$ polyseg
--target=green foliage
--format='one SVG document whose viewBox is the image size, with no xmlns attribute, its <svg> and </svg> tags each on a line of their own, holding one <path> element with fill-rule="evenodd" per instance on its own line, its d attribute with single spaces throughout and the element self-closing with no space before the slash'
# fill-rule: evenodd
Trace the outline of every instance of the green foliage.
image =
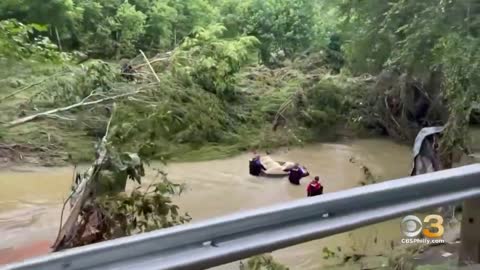
<svg viewBox="0 0 480 270">
<path fill-rule="evenodd" d="M 71 33 L 73 42 L 76 46 L 80 45 L 82 49 L 93 55 L 107 56 L 111 57 L 115 55 L 118 59 L 121 56 L 130 56 L 136 53 L 136 48 L 146 31 L 146 26 L 147 16 L 135 6 L 126 1 L 114 0 L 104 1 L 74 0 L 76 15 L 74 19 L 74 26 Z"/>
<path fill-rule="evenodd" d="M 449 118 L 446 133 L 443 140 L 443 149 L 448 153 L 455 147 L 464 148 L 464 136 L 468 127 L 472 107 L 478 100 L 479 79 L 477 74 L 480 61 L 478 50 L 480 39 L 478 30 L 480 25 L 480 8 L 474 0 L 445 1 L 441 0 L 430 0 L 422 1 L 406 0 L 402 1 L 342 1 L 341 11 L 348 19 L 345 24 L 346 34 L 350 36 L 350 41 L 346 51 L 349 59 L 349 65 L 355 73 L 369 72 L 378 73 L 381 69 L 394 67 L 412 77 L 425 78 L 434 68 L 440 70 L 444 78 L 440 89 L 433 89 L 442 93 L 449 111 Z"/>
<path fill-rule="evenodd" d="M 117 26 L 115 19 L 117 5 L 119 5 L 121 1 L 108 1 L 102 2 L 83 0 L 75 0 L 79 16 L 75 21 L 75 37 L 81 45 L 81 49 L 93 55 L 108 56 L 113 56 L 117 47 L 116 42 L 115 43 L 116 34 L 112 33 L 112 29 Z"/>
<path fill-rule="evenodd" d="M 175 52 L 173 59 L 173 71 L 176 76 L 182 78 L 191 79 L 208 91 L 214 93 L 220 97 L 232 97 L 234 94 L 234 85 L 236 81 L 235 75 L 239 72 L 241 68 L 248 60 L 252 48 L 257 44 L 258 40 L 253 37 L 239 37 L 232 40 L 222 39 L 221 36 L 226 29 L 223 25 L 212 25 L 207 28 L 199 28 L 191 38 L 187 38 Z"/>
<path fill-rule="evenodd" d="M 342 121 L 341 117 L 339 113 L 344 112 L 344 108 L 342 103 L 344 96 L 340 87 L 328 82 L 322 82 L 316 85 L 307 93 L 307 99 L 309 102 L 308 107 L 306 111 L 302 111 L 302 115 L 304 115 L 307 126 L 312 128 L 314 127 L 321 130 L 326 127 L 334 125 L 337 123 Z"/>
<path fill-rule="evenodd" d="M 450 1 L 429 0 L 425 1 L 379 1 L 370 2 L 360 1 L 343 2 L 341 8 L 343 15 L 347 17 L 345 34 L 350 35 L 349 55 L 352 61 L 361 61 L 368 62 L 362 67 L 358 66 L 354 71 L 378 71 L 384 66 L 395 66 L 407 69 L 412 72 L 424 72 L 432 65 L 441 63 L 441 58 L 435 57 L 435 48 L 447 39 L 452 32 L 458 34 L 463 38 L 475 38 L 475 28 L 480 22 L 475 14 L 479 11 L 472 0 Z M 368 68 L 369 62 L 375 63 L 372 68 Z"/>
<path fill-rule="evenodd" d="M 160 178 L 160 181 L 154 181 L 147 186 L 143 191 L 140 185 L 127 195 L 122 193 L 115 195 L 98 197 L 96 201 L 100 210 L 105 216 L 106 230 L 103 236 L 106 239 L 111 239 L 173 226 L 188 222 L 192 219 L 187 214 L 183 215 L 179 213 L 178 206 L 172 203 L 171 196 L 180 195 L 185 186 L 170 182 L 163 171 L 158 170 L 156 179 Z M 134 177 L 139 181 L 140 177 Z"/>
<path fill-rule="evenodd" d="M 118 55 L 130 55 L 135 52 L 135 48 L 134 44 L 139 41 L 139 38 L 144 34 L 145 30 L 145 24 L 147 16 L 140 11 L 136 10 L 135 6 L 131 5 L 126 1 L 118 7 L 117 13 L 114 18 L 116 23 L 114 27 L 118 44 Z"/>
<path fill-rule="evenodd" d="M 367 93 L 371 91 L 371 87 L 360 78 L 349 78 L 342 75 L 337 75 L 324 78 L 306 88 L 303 96 L 298 96 L 296 103 L 296 112 L 301 123 L 318 136 L 334 134 L 338 128 L 349 127 L 356 128 L 355 118 L 364 113 L 359 111 L 358 103 L 362 101 Z"/>
<path fill-rule="evenodd" d="M 480 43 L 480 39 L 468 38 L 463 38 L 458 33 L 454 33 L 443 38 L 435 49 L 435 52 L 444 64 L 444 70 L 446 75 L 445 90 L 445 97 L 449 102 L 449 120 L 443 141 L 444 146 L 443 149 L 450 150 L 454 147 L 459 148 L 467 152 L 466 136 L 470 121 L 470 117 L 473 107 L 480 99 L 480 92 L 478 88 L 480 85 L 480 54 L 478 50 Z"/>
<path fill-rule="evenodd" d="M 5 20 L 0 22 L 0 57 L 6 58 L 25 59 L 33 59 L 41 61 L 49 60 L 60 61 L 63 56 L 56 51 L 56 46 L 52 44 L 48 38 L 42 37 L 31 38 L 34 32 L 43 31 L 47 30 L 44 26 L 36 24 L 25 25 L 15 20 Z"/>
<path fill-rule="evenodd" d="M 96 193 L 98 195 L 110 195 L 125 191 L 127 180 L 129 179 L 141 184 L 141 179 L 145 174 L 144 166 L 139 156 L 134 153 L 125 153 L 119 154 L 115 153 L 111 153 L 109 158 L 108 171 L 105 170 L 100 172 L 100 177 L 98 177 L 95 187 Z"/>
<path fill-rule="evenodd" d="M 261 75 L 256 78 L 251 76 L 258 71 L 239 72 L 238 76 L 240 80 L 234 85 L 238 88 L 237 99 L 233 101 L 226 101 L 221 97 L 204 90 L 194 82 L 187 87 L 167 71 L 160 75 L 161 84 L 145 82 L 130 83 L 118 79 L 117 74 L 112 65 L 97 61 L 85 65 L 85 67 L 69 66 L 49 70 L 48 77 L 34 80 L 44 82 L 21 94 L 23 98 L 17 101 L 25 116 L 77 103 L 92 94 L 87 100 L 92 101 L 142 88 L 142 92 L 130 97 L 117 100 L 115 126 L 110 132 L 112 142 L 125 152 L 138 152 L 144 158 L 193 160 L 225 157 L 251 149 L 266 149 L 281 146 L 298 144 L 303 137 L 297 138 L 297 134 L 307 134 L 307 130 L 303 130 L 289 122 L 294 129 L 281 129 L 273 132 L 271 124 L 277 110 L 300 86 L 302 81 L 300 72 L 286 70 L 265 81 L 272 72 L 267 69 L 262 69 Z M 108 101 L 59 113 L 51 118 L 43 118 L 24 126 L 18 127 L 19 139 L 9 135 L 9 141 L 30 142 L 45 144 L 55 143 L 59 150 L 69 152 L 75 161 L 90 159 L 92 147 L 89 141 L 103 136 L 110 107 Z M 6 109 L 2 105 L 2 110 L 8 113 L 2 118 L 5 122 L 18 117 L 18 110 L 14 107 Z M 250 85 L 249 93 L 243 88 L 242 84 Z M 26 79 L 24 84 L 31 84 L 30 80 Z M 290 111 L 286 115 L 294 117 Z M 35 129 L 43 134 L 37 135 Z M 32 77 L 30 72 L 26 78 Z M 62 157 L 57 153 L 49 153 Z"/>
<path fill-rule="evenodd" d="M 242 11 L 243 23 L 243 32 L 256 37 L 261 41 L 260 52 L 260 56 L 264 64 L 274 64 L 275 59 L 283 55 L 288 57 L 292 56 L 296 53 L 301 52 L 309 48 L 313 39 L 315 10 L 312 1 L 304 0 L 288 0 L 284 1 L 272 0 L 253 0 L 244 2 Z"/>
<path fill-rule="evenodd" d="M 119 102 L 119 115 L 122 122 L 117 128 L 114 139 L 128 150 L 139 147 L 146 156 L 165 157 L 206 149 L 209 156 L 223 145 L 229 146 L 222 154 L 243 150 L 251 146 L 277 145 L 280 140 L 287 142 L 302 141 L 295 135 L 314 131 L 317 136 L 342 123 L 379 127 L 377 115 L 407 119 L 408 103 L 398 110 L 402 116 L 387 114 L 394 95 L 372 94 L 362 79 L 345 77 L 366 74 L 376 74 L 387 68 L 398 70 L 416 82 L 428 82 L 425 78 L 435 66 L 445 78 L 439 91 L 449 108 L 449 124 L 444 141 L 450 146 L 462 144 L 461 134 L 465 134 L 473 104 L 478 101 L 479 73 L 479 8 L 473 0 L 448 1 L 440 0 L 365 1 L 249 0 L 127 0 L 48 0 L 42 5 L 32 0 L 7 0 L 0 2 L 0 19 L 14 18 L 25 24 L 5 21 L 1 24 L 4 30 L 0 32 L 0 52 L 8 57 L 28 57 L 54 52 L 55 46 L 34 42 L 47 36 L 68 50 L 79 49 L 100 57 L 133 57 L 141 48 L 151 55 L 158 53 L 170 56 L 161 61 L 157 56 L 154 68 L 161 66 L 161 84 L 148 84 L 140 79 L 151 70 L 141 67 L 135 84 L 119 80 L 111 65 L 100 64 L 83 69 L 67 70 L 65 75 L 45 83 L 41 92 L 31 99 L 27 112 L 78 102 L 93 92 L 95 98 L 140 88 L 146 90 L 127 101 Z M 71 111 L 83 124 L 78 128 L 89 133 L 101 134 L 106 106 L 96 106 L 87 112 Z M 254 61 L 256 51 L 268 67 L 246 67 Z M 280 130 L 284 135 L 272 139 L 271 124 L 285 128 Z M 61 123 L 71 129 L 76 124 Z M 382 103 L 370 101 L 378 96 Z M 330 72 L 342 74 L 329 77 Z M 45 27 L 27 23 L 39 23 Z"/>
<path fill-rule="evenodd" d="M 138 101 L 120 106 L 117 115 L 123 122 L 113 131 L 112 138 L 116 144 L 126 146 L 130 149 L 141 149 L 140 154 L 145 157 L 168 158 L 175 154 L 176 144 L 185 144 L 200 145 L 210 143 L 218 143 L 226 139 L 228 131 L 234 132 L 234 126 L 225 110 L 224 104 L 214 95 L 193 86 L 184 89 L 181 83 L 175 81 L 172 77 L 164 76 L 162 80 L 162 87 L 154 86 L 145 93 L 136 97 Z"/>
<path fill-rule="evenodd" d="M 27 0 L 8 0 L 6 1 L 2 1 L 4 6 L 0 2 L 0 20 L 14 18 L 26 24 L 40 24 L 48 27 L 48 32 L 36 33 L 33 35 L 40 39 L 48 37 L 58 45 L 60 51 L 67 42 L 69 45 L 73 43 L 75 38 L 73 30 L 74 28 L 74 23 L 78 16 L 80 16 L 72 0 L 47 0 L 43 1 Z"/>
<path fill-rule="evenodd" d="M 208 0 L 170 0 L 169 5 L 177 10 L 177 15 L 171 26 L 172 34 L 172 48 L 176 47 L 182 40 L 190 35 L 198 27 L 202 27 L 204 28 L 215 21 L 216 11 L 216 7 L 210 4 Z"/>
<path fill-rule="evenodd" d="M 140 185 L 145 173 L 143 162 L 136 153 L 118 153 L 115 148 L 108 140 L 108 133 L 97 146 L 96 159 L 92 166 L 83 174 L 78 174 L 72 187 L 71 204 L 74 208 L 79 210 L 75 217 L 75 222 L 62 230 L 68 230 L 68 237 L 61 233 L 53 248 L 57 251 L 67 248 L 71 248 L 131 235 L 169 227 L 188 222 L 192 219 L 186 214 L 179 214 L 178 207 L 172 203 L 171 196 L 180 195 L 184 187 L 168 181 L 165 173 L 159 170 L 154 180 L 145 189 Z M 135 181 L 138 185 L 131 191 L 125 192 L 126 183 L 128 179 Z"/>
<path fill-rule="evenodd" d="M 177 24 L 178 11 L 173 7 L 166 1 L 156 1 L 153 5 L 148 11 L 148 22 L 146 30 L 147 40 L 149 40 L 152 45 L 157 48 L 169 48 L 171 45 L 177 42 L 172 40 L 177 33 L 174 33 L 173 26 Z"/>
<path fill-rule="evenodd" d="M 341 27 L 343 35 L 348 41 L 344 49 L 348 59 L 349 68 L 356 74 L 367 73 L 371 73 L 376 74 L 382 69 L 383 65 L 388 58 L 391 50 L 391 42 L 390 33 L 386 32 L 380 32 L 379 29 L 383 19 L 382 14 L 388 10 L 389 6 L 389 1 L 375 0 L 367 2 L 363 1 L 339 1 L 331 1 L 331 5 L 340 4 L 339 7 L 334 9 L 336 16 L 342 18 L 344 23 Z"/>
<path fill-rule="evenodd" d="M 99 96 L 109 93 L 112 90 L 114 82 L 118 79 L 117 75 L 112 69 L 110 65 L 102 61 L 98 61 L 78 68 L 70 67 L 66 67 L 64 71 L 64 75 L 53 78 L 45 83 L 42 87 L 45 91 L 40 91 L 35 97 L 37 101 L 36 106 L 55 107 L 59 107 L 74 104 L 80 102 L 85 98 L 91 94 Z"/>
<path fill-rule="evenodd" d="M 316 31 L 314 20 L 314 6 L 310 1 L 300 0 L 280 1 L 276 0 L 264 1 L 251 0 L 243 3 L 235 0 L 220 0 L 216 1 L 198 0 L 170 0 L 166 1 L 150 0 L 123 1 L 119 0 L 100 1 L 78 0 L 50 0 L 41 3 L 33 0 L 8 0 L 0 4 L 0 19 L 15 18 L 25 23 L 35 23 L 44 24 L 50 27 L 47 35 L 58 43 L 72 48 L 81 49 L 97 55 L 106 56 L 114 56 L 129 55 L 138 48 L 149 49 L 173 49 L 199 27 L 206 27 L 213 23 L 223 23 L 229 29 L 224 33 L 230 37 L 245 35 L 253 35 L 261 41 L 262 59 L 267 63 L 272 63 L 272 54 L 276 54 L 280 51 L 287 55 L 302 51 L 310 46 Z"/>
<path fill-rule="evenodd" d="M 25 20 L 30 23 L 39 23 L 47 25 L 51 25 L 58 27 L 68 23 L 72 18 L 72 14 L 74 11 L 74 4 L 72 0 L 48 0 L 40 2 L 33 0 L 21 0 L 17 1 L 7 1 L 3 4 L 5 5 L 1 10 L 3 19 L 12 13 L 16 13 L 20 20 Z"/>
<path fill-rule="evenodd" d="M 341 49 L 342 45 L 341 37 L 337 34 L 332 34 L 330 37 L 328 45 L 326 50 L 327 54 L 326 59 L 329 66 L 334 72 L 339 73 L 345 62 L 343 54 Z"/>
<path fill-rule="evenodd" d="M 35 0 L 7 0 L 0 2 L 0 20 L 13 18 L 27 24 L 34 23 L 46 25 L 49 31 L 44 33 L 35 33 L 36 36 L 48 36 L 63 49 L 84 51 L 94 56 L 113 57 L 131 56 L 139 50 L 172 50 L 193 34 L 197 28 L 206 28 L 210 25 L 219 23 L 227 27 L 222 33 L 223 37 L 233 38 L 243 36 L 255 36 L 260 42 L 260 56 L 265 64 L 273 64 L 285 57 L 292 57 L 313 46 L 325 46 L 336 24 L 331 11 L 326 15 L 324 4 L 305 0 L 270 0 L 266 1 L 254 0 L 243 1 L 233 0 L 112 0 L 105 1 L 93 0 L 48 0 L 39 2 Z"/>
</svg>

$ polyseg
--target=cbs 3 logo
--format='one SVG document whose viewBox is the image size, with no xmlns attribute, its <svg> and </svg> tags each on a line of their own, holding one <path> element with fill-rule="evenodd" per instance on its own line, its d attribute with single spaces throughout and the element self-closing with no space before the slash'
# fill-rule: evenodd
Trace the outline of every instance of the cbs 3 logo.
<svg viewBox="0 0 480 270">
<path fill-rule="evenodd" d="M 423 222 L 416 216 L 412 215 L 408 215 L 402 219 L 401 225 L 403 234 L 408 237 L 416 237 L 422 232 L 425 237 L 430 238 L 440 238 L 444 234 L 443 219 L 440 215 L 428 215 L 424 218 Z M 430 225 L 423 228 L 423 224 L 427 224 Z"/>
</svg>

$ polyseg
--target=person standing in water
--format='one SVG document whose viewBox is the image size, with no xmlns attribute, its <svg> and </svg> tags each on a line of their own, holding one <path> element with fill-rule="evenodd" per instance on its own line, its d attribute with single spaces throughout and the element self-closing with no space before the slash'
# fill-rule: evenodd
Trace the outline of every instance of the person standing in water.
<svg viewBox="0 0 480 270">
<path fill-rule="evenodd" d="M 254 158 L 249 161 L 249 170 L 251 175 L 258 176 L 266 170 L 266 169 L 263 165 L 260 160 L 260 156 L 258 155 L 257 154 Z"/>
<path fill-rule="evenodd" d="M 300 182 L 301 178 L 305 177 L 310 175 L 306 168 L 301 168 L 298 163 L 294 163 L 296 164 L 292 167 L 294 168 L 283 170 L 290 173 L 288 178 L 291 184 L 296 185 L 300 185 Z"/>
<path fill-rule="evenodd" d="M 307 196 L 310 197 L 321 195 L 323 194 L 323 187 L 319 181 L 319 177 L 317 176 L 315 176 L 314 180 L 310 182 L 310 183 L 307 188 Z"/>
</svg>

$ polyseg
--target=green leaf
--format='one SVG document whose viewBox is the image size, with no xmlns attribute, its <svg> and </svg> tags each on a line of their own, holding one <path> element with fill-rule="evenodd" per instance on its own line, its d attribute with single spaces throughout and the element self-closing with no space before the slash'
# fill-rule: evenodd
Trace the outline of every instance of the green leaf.
<svg viewBox="0 0 480 270">
<path fill-rule="evenodd" d="M 39 24 L 37 24 L 33 23 L 35 24 L 30 24 L 31 27 L 37 31 L 41 32 L 45 32 L 48 31 L 48 26 Z"/>
</svg>

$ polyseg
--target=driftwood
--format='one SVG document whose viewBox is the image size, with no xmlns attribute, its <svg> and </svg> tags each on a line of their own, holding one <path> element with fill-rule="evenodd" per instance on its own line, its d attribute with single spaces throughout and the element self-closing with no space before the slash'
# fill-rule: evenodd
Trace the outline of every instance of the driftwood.
<svg viewBox="0 0 480 270">
<path fill-rule="evenodd" d="M 78 103 L 64 107 L 58 108 L 43 112 L 28 116 L 12 121 L 6 124 L 7 127 L 11 127 L 25 123 L 36 119 L 40 117 L 51 116 L 59 118 L 58 115 L 55 115 L 56 113 L 68 111 L 76 108 L 86 106 L 93 105 L 113 100 L 120 98 L 134 95 L 140 93 L 140 91 L 134 91 L 136 92 L 131 92 L 117 95 L 103 98 L 98 100 L 92 101 L 88 101 L 89 98 L 96 95 L 93 92 L 88 96 Z M 70 120 L 72 119 L 67 119 Z"/>
<path fill-rule="evenodd" d="M 115 110 L 115 105 L 108 123 L 106 131 L 97 149 L 97 158 L 93 164 L 84 175 L 79 186 L 77 188 L 69 197 L 73 204 L 71 212 L 65 223 L 61 227 L 60 231 L 56 240 L 52 247 L 53 251 L 58 251 L 64 249 L 66 244 L 74 238 L 77 234 L 78 227 L 76 225 L 79 217 L 86 203 L 93 195 L 94 184 L 98 179 L 100 171 L 107 157 L 107 146 L 106 148 L 108 134 Z M 75 195 L 79 196 L 77 199 Z"/>
</svg>

